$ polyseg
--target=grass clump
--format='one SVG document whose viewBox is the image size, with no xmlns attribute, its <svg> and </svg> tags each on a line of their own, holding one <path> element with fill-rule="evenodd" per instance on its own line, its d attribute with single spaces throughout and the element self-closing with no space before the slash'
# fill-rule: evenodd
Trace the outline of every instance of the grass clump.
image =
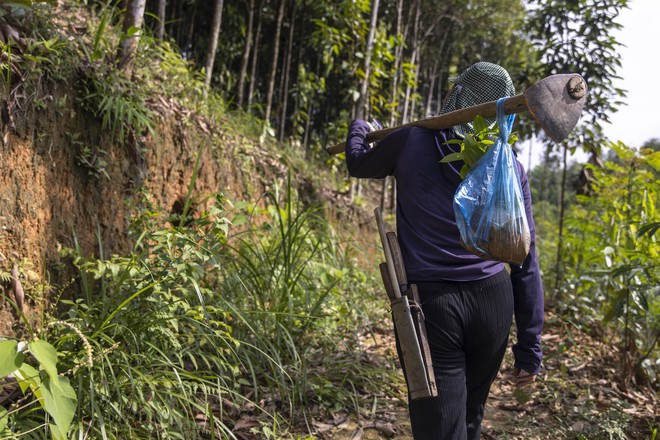
<svg viewBox="0 0 660 440">
<path fill-rule="evenodd" d="M 132 255 L 90 259 L 74 249 L 68 251 L 79 271 L 77 295 L 60 301 L 66 312 L 47 316 L 41 331 L 34 330 L 27 344 L 38 338 L 52 346 L 58 360 L 57 371 L 71 386 L 76 408 L 66 435 L 105 438 L 236 438 L 239 431 L 262 438 L 286 438 L 305 428 L 311 432 L 312 408 L 316 411 L 342 410 L 359 413 L 361 392 L 377 389 L 377 377 L 389 374 L 386 368 L 359 361 L 360 353 L 346 350 L 367 325 L 357 292 L 367 292 L 368 276 L 352 266 L 349 247 L 342 243 L 314 208 L 301 205 L 289 181 L 283 192 L 276 186 L 255 203 L 232 205 L 219 194 L 196 201 L 191 206 L 206 206 L 203 212 L 186 211 L 181 219 L 166 218 L 153 210 L 135 218 L 136 243 Z M 34 406 L 34 396 L 27 393 L 9 405 L 3 434 L 22 435 L 29 431 L 48 433 L 48 411 Z M 335 356 L 340 344 L 343 356 Z M 15 370 L 4 375 L 16 377 Z"/>
</svg>

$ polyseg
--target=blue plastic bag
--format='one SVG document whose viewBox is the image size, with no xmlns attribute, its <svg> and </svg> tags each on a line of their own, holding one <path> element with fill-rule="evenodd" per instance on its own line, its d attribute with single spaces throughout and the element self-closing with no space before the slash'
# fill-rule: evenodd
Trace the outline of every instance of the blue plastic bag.
<svg viewBox="0 0 660 440">
<path fill-rule="evenodd" d="M 469 251 L 485 259 L 501 261 L 521 265 L 529 253 L 531 237 L 525 210 L 520 180 L 512 150 L 507 141 L 516 115 L 506 116 L 504 110 L 505 97 L 497 101 L 497 119 L 500 135 L 493 145 L 468 173 L 457 189 L 453 205 L 462 245 Z"/>
</svg>

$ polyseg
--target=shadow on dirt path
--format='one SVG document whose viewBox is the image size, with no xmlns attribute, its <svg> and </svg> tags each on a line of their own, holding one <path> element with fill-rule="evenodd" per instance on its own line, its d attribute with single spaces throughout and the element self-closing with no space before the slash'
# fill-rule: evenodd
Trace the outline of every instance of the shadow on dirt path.
<svg viewBox="0 0 660 440">
<path fill-rule="evenodd" d="M 660 438 L 660 403 L 657 390 L 646 384 L 625 383 L 620 373 L 620 355 L 616 345 L 603 342 L 601 337 L 593 337 L 550 313 L 543 336 L 544 366 L 536 381 L 522 393 L 516 392 L 513 379 L 513 356 L 509 347 L 499 374 L 491 388 L 482 426 L 482 439 L 550 440 L 561 439 L 585 440 L 590 439 L 639 440 Z M 325 426 L 319 424 L 316 439 L 351 440 L 412 439 L 406 404 L 402 396 L 374 401 L 372 411 L 365 412 L 359 421 L 348 418 Z M 394 344 L 385 333 L 376 351 L 383 356 L 392 356 Z M 515 341 L 515 334 L 510 340 Z"/>
</svg>

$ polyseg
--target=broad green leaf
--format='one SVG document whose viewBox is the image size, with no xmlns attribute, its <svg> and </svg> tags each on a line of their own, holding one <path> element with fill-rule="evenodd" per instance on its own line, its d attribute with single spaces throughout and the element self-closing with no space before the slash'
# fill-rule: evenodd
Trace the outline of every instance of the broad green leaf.
<svg viewBox="0 0 660 440">
<path fill-rule="evenodd" d="M 632 159 L 634 153 L 628 148 L 626 146 L 623 142 L 620 141 L 616 142 L 611 142 L 606 145 L 616 153 L 618 157 L 625 161 Z"/>
<path fill-rule="evenodd" d="M 451 153 L 442 158 L 441 163 L 446 163 L 463 159 L 463 154 L 461 153 Z"/>
<path fill-rule="evenodd" d="M 46 377 L 43 382 L 42 390 L 43 398 L 43 405 L 46 410 L 52 417 L 61 432 L 66 434 L 73 419 L 77 404 L 76 393 L 71 386 L 67 377 L 62 376 Z"/>
<path fill-rule="evenodd" d="M 17 342 L 13 340 L 8 340 L 6 341 L 0 342 L 0 378 L 4 377 L 18 369 L 23 364 L 23 353 L 17 353 Z"/>
<path fill-rule="evenodd" d="M 485 119 L 481 116 L 477 115 L 474 120 L 474 129 L 475 133 L 480 133 L 488 129 L 489 125 Z"/>
<path fill-rule="evenodd" d="M 656 152 L 646 158 L 648 164 L 653 167 L 656 171 L 660 171 L 660 152 Z"/>
<path fill-rule="evenodd" d="M 610 292 L 610 301 L 603 318 L 605 322 L 610 322 L 616 318 L 622 316 L 625 309 L 625 305 L 627 301 L 628 289 L 623 289 Z"/>
<path fill-rule="evenodd" d="M 66 435 L 66 431 L 63 431 L 60 427 L 56 425 L 51 423 L 49 426 L 51 434 L 52 439 L 55 440 L 65 440 L 67 439 Z"/>
<path fill-rule="evenodd" d="M 0 406 L 0 435 L 2 432 L 6 427 L 8 423 L 8 417 L 6 409 Z"/>
<path fill-rule="evenodd" d="M 20 368 L 12 374 L 16 378 L 23 393 L 27 391 L 28 388 L 32 390 L 36 398 L 40 401 L 42 401 L 42 396 L 41 379 L 38 371 L 33 367 L 27 363 L 23 363 Z"/>
<path fill-rule="evenodd" d="M 464 144 L 467 146 L 476 146 L 478 142 L 477 141 L 473 135 L 469 133 L 467 133 L 464 138 Z"/>
<path fill-rule="evenodd" d="M 131 26 L 127 31 L 127 35 L 130 37 L 135 36 L 140 30 L 140 28 L 133 26 Z"/>
<path fill-rule="evenodd" d="M 57 351 L 52 345 L 45 341 L 37 339 L 29 343 L 28 346 L 30 351 L 39 362 L 50 378 L 58 376 L 56 365 L 57 363 Z"/>
<path fill-rule="evenodd" d="M 467 142 L 462 151 L 464 162 L 471 167 L 474 166 L 483 155 L 483 152 L 476 143 L 472 144 L 467 144 Z"/>
<path fill-rule="evenodd" d="M 464 164 L 460 172 L 461 178 L 465 179 L 465 178 L 470 170 L 470 169 L 469 165 L 465 164 Z"/>
</svg>

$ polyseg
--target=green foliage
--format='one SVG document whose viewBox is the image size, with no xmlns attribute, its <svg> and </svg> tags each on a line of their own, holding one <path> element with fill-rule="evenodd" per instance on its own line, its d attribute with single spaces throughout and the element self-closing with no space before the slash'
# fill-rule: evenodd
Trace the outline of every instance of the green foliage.
<svg viewBox="0 0 660 440">
<path fill-rule="evenodd" d="M 109 134 L 109 142 L 133 143 L 146 132 L 156 138 L 154 117 L 145 100 L 147 91 L 144 86 L 122 76 L 111 67 L 111 63 L 103 64 L 111 50 L 113 36 L 108 30 L 117 12 L 109 4 L 103 10 L 96 34 L 91 43 L 77 35 L 72 39 L 64 38 L 57 26 L 67 25 L 74 27 L 68 16 L 54 17 L 51 8 L 33 6 L 18 17 L 13 17 L 11 22 L 17 37 L 6 43 L 0 42 L 0 51 L 7 55 L 8 62 L 0 68 L 8 105 L 9 118 L 12 123 L 17 116 L 13 113 L 43 110 L 53 98 L 50 81 L 70 81 L 75 74 L 83 76 L 74 78 L 80 93 L 75 98 L 78 105 L 99 118 L 103 127 Z M 94 177 L 107 176 L 105 151 L 101 145 L 84 145 L 77 139 L 70 139 L 73 147 L 78 149 L 78 162 Z M 67 99 L 65 95 L 58 104 L 63 107 Z M 80 54 L 87 54 L 86 58 Z"/>
<path fill-rule="evenodd" d="M 72 70 L 73 52 L 63 37 L 59 35 L 51 22 L 52 12 L 49 6 L 34 4 L 29 7 L 17 7 L 4 4 L 0 6 L 0 22 L 5 36 L 0 41 L 0 54 L 4 60 L 0 67 L 0 83 L 5 103 L 3 123 L 8 125 L 11 130 L 28 130 L 21 124 L 27 116 L 33 117 L 54 99 L 50 85 L 53 80 L 60 81 L 69 76 Z"/>
<path fill-rule="evenodd" d="M 164 216 L 149 207 L 134 219 L 136 245 L 130 257 L 87 258 L 75 250 L 66 250 L 79 270 L 80 294 L 60 302 L 67 307 L 61 319 L 48 316 L 39 341 L 28 344 L 29 351 L 43 370 L 41 382 L 29 371 L 15 373 L 43 399 L 45 411 L 36 412 L 23 405 L 7 413 L 8 428 L 18 435 L 32 429 L 48 429 L 68 438 L 84 434 L 108 438 L 201 438 L 211 431 L 219 438 L 236 438 L 230 428 L 248 407 L 260 425 L 252 429 L 262 438 L 282 438 L 313 402 L 327 409 L 359 411 L 359 390 L 381 390 L 380 377 L 396 374 L 394 369 L 371 365 L 350 349 L 340 363 L 331 361 L 338 345 L 354 339 L 367 320 L 366 311 L 372 279 L 356 268 L 350 258 L 349 247 L 339 242 L 317 210 L 302 205 L 289 181 L 283 193 L 277 186 L 255 205 L 240 204 L 228 211 L 228 202 L 219 195 L 190 199 L 180 218 L 169 218 L 171 226 L 161 227 Z M 20 361 L 15 342 L 0 344 L 0 373 L 11 371 Z M 337 379 L 353 392 L 328 387 Z M 67 371 L 67 379 L 52 379 L 56 371 Z M 359 372 L 354 370 L 355 362 L 363 362 Z M 350 300 L 344 293 L 351 290 L 356 293 Z M 48 412 L 52 426 L 44 428 Z M 204 418 L 204 427 L 195 421 Z"/>
<path fill-rule="evenodd" d="M 16 370 L 23 364 L 23 353 L 19 353 L 17 350 L 17 342 L 12 340 L 8 340 L 6 341 L 0 342 L 0 377 L 4 377 Z"/>
<path fill-rule="evenodd" d="M 316 74 L 305 67 L 305 65 L 298 66 L 298 80 L 297 84 L 293 86 L 291 92 L 295 99 L 296 104 L 294 113 L 292 117 L 293 123 L 293 134 L 301 139 L 304 138 L 307 124 L 311 121 L 314 108 L 318 105 L 315 101 L 316 99 L 315 95 L 319 92 L 325 92 L 326 88 L 325 78 Z"/>
<path fill-rule="evenodd" d="M 80 47 L 90 62 L 102 61 L 108 59 L 108 64 L 114 64 L 114 59 L 118 37 L 113 32 L 112 23 L 116 23 L 119 19 L 120 13 L 118 9 L 119 3 L 113 0 L 109 0 L 102 4 L 96 14 L 97 19 L 96 28 L 91 36 L 92 38 L 91 47 L 81 41 Z"/>
<path fill-rule="evenodd" d="M 617 72 L 621 65 L 621 57 L 618 48 L 621 44 L 616 38 L 616 31 L 622 27 L 616 20 L 619 13 L 628 6 L 628 0 L 531 0 L 530 5 L 530 14 L 527 30 L 532 41 L 539 49 L 541 63 L 537 74 L 542 77 L 557 73 L 575 72 L 583 76 L 588 84 L 588 93 L 586 98 L 585 111 L 586 115 L 582 117 L 580 126 L 575 130 L 575 134 L 566 141 L 566 145 L 574 152 L 579 146 L 588 151 L 599 151 L 604 137 L 601 128 L 601 122 L 609 122 L 609 115 L 617 110 L 626 94 L 625 90 L 615 87 L 614 82 L 619 78 Z"/>
<path fill-rule="evenodd" d="M 80 102 L 82 106 L 101 119 L 103 129 L 109 133 L 111 141 L 117 140 L 121 145 L 148 132 L 156 138 L 154 116 L 145 101 L 144 89 L 137 87 L 135 83 L 127 79 L 120 73 L 113 69 L 105 69 L 101 71 L 95 70 L 93 74 L 87 77 L 83 83 L 83 95 Z"/>
<path fill-rule="evenodd" d="M 444 157 L 441 162 L 446 163 L 460 160 L 464 162 L 460 172 L 462 178 L 465 178 L 468 173 L 491 147 L 496 142 L 492 140 L 499 136 L 499 129 L 496 124 L 491 126 L 487 122 L 483 117 L 477 116 L 474 121 L 474 128 L 475 134 L 467 133 L 462 140 L 458 139 L 449 141 L 449 143 L 460 145 L 460 152 L 450 154 Z M 513 133 L 509 136 L 508 143 L 512 146 L 517 140 L 517 136 Z"/>
<path fill-rule="evenodd" d="M 97 179 L 101 177 L 110 178 L 106 170 L 109 165 L 105 157 L 108 153 L 97 145 L 89 146 L 80 141 L 80 135 L 77 133 L 69 133 L 66 135 L 71 146 L 79 151 L 76 159 L 78 164 L 87 170 L 88 174 L 92 177 Z"/>
<path fill-rule="evenodd" d="M 265 207 L 241 205 L 238 215 L 233 221 L 234 228 L 243 225 L 244 232 L 230 237 L 227 243 L 234 251 L 228 263 L 229 270 L 223 284 L 241 324 L 234 329 L 248 344 L 244 345 L 246 360 L 258 371 L 264 371 L 259 376 L 270 389 L 280 389 L 284 407 L 293 415 L 306 408 L 310 401 L 327 400 L 326 378 L 308 376 L 309 359 L 323 359 L 336 348 L 338 331 L 345 332 L 366 312 L 356 308 L 359 304 L 358 297 L 349 302 L 344 292 L 359 290 L 354 286 L 365 286 L 367 279 L 364 274 L 348 264 L 349 249 L 339 244 L 318 210 L 303 205 L 295 199 L 290 180 L 282 193 L 278 187 L 265 195 Z M 332 404 L 343 407 L 350 403 L 351 396 L 344 394 Z M 273 365 L 271 360 L 276 360 L 277 370 Z M 357 374 L 352 380 L 358 380 L 361 375 Z"/>
<path fill-rule="evenodd" d="M 658 360 L 656 347 L 660 333 L 660 267 L 660 248 L 656 231 L 660 216 L 657 206 L 660 195 L 657 188 L 658 168 L 654 165 L 660 153 L 647 150 L 638 152 L 618 143 L 609 145 L 618 154 L 620 162 L 606 162 L 604 169 L 588 166 L 594 176 L 591 196 L 578 196 L 575 204 L 570 207 L 566 222 L 567 230 L 563 266 L 566 271 L 566 283 L 564 288 L 580 314 L 592 315 L 594 309 L 599 309 L 605 322 L 617 330 L 617 340 L 623 355 L 623 375 L 628 379 L 636 375 L 638 380 L 657 382 Z"/>
<path fill-rule="evenodd" d="M 87 408 L 91 431 L 111 437 L 149 438 L 157 435 L 161 438 L 199 438 L 201 433 L 195 422 L 195 415 L 207 414 L 207 403 L 217 401 L 214 396 L 222 396 L 241 405 L 245 402 L 238 392 L 239 363 L 234 352 L 241 342 L 234 338 L 228 314 L 213 299 L 217 297 L 205 278 L 218 272 L 220 253 L 228 223 L 216 204 L 188 228 L 176 228 L 161 230 L 144 230 L 132 256 L 99 260 L 76 257 L 88 299 L 81 298 L 69 303 L 69 320 L 89 330 L 89 337 L 97 357 L 91 372 L 77 378 L 79 398 L 82 407 Z M 63 338 L 60 349 L 71 358 L 76 358 L 76 347 Z M 217 414 L 215 430 L 229 435 L 225 420 Z"/>
<path fill-rule="evenodd" d="M 0 283 L 9 283 L 12 279 L 12 277 L 10 273 L 2 270 L 0 270 Z"/>
<path fill-rule="evenodd" d="M 140 49 L 136 58 L 136 66 L 141 73 L 141 80 L 143 85 L 148 92 L 159 96 L 171 98 L 187 109 L 206 116 L 213 120 L 222 117 L 227 111 L 227 104 L 218 92 L 214 90 L 209 91 L 205 85 L 205 76 L 203 72 L 195 69 L 194 65 L 190 60 L 185 60 L 180 49 L 171 42 L 158 41 L 148 34 L 140 36 Z"/>
<path fill-rule="evenodd" d="M 66 434 L 71 425 L 77 405 L 76 395 L 67 377 L 59 374 L 57 366 L 58 361 L 56 349 L 49 343 L 44 340 L 35 338 L 26 343 L 19 344 L 13 340 L 0 341 L 0 379 L 10 375 L 16 379 L 27 401 L 16 408 L 1 413 L 0 434 L 20 434 L 20 427 L 16 428 L 10 419 L 12 413 L 23 410 L 27 411 L 35 403 L 51 417 L 53 423 L 44 424 L 54 440 L 63 440 L 67 438 Z M 31 355 L 30 359 L 31 363 L 26 362 L 24 351 Z"/>
<path fill-rule="evenodd" d="M 560 158 L 553 156 L 546 156 L 543 162 L 530 171 L 528 171 L 528 176 L 531 183 L 532 199 L 534 202 L 535 213 L 539 213 L 538 217 L 544 217 L 556 224 L 558 221 L 558 207 L 559 209 L 563 173 Z M 564 196 L 566 206 L 571 205 L 578 190 L 583 190 L 580 186 L 580 177 L 583 172 L 584 164 L 574 162 L 569 165 L 567 170 L 566 183 L 566 190 Z M 546 212 L 545 207 L 553 211 L 552 213 Z M 547 205 L 542 206 L 543 202 Z"/>
</svg>

